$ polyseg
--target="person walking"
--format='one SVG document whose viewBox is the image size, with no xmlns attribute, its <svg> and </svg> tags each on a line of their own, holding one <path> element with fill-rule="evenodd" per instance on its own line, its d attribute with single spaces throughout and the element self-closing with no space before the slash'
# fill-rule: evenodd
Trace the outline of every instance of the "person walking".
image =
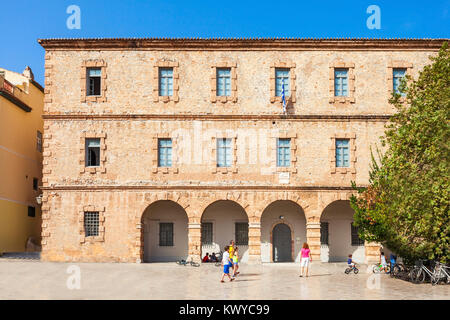
<svg viewBox="0 0 450 320">
<path fill-rule="evenodd" d="M 233 278 L 235 278 L 240 272 L 236 271 L 239 269 L 238 261 L 239 261 L 238 251 L 238 247 L 235 247 L 234 250 L 233 259 L 232 257 L 233 265 Z"/>
<path fill-rule="evenodd" d="M 224 249 L 223 259 L 222 260 L 222 264 L 224 268 L 223 270 L 223 274 L 221 279 L 221 283 L 225 282 L 224 281 L 224 277 L 226 276 L 229 278 L 230 282 L 234 280 L 235 279 L 230 276 L 229 268 L 232 267 L 232 261 L 230 258 L 228 250 L 229 250 L 229 246 L 226 246 Z"/>
<path fill-rule="evenodd" d="M 312 261 L 311 254 L 308 244 L 305 242 L 302 247 L 301 252 L 301 270 L 300 277 L 303 277 L 304 271 L 305 267 L 306 268 L 305 277 L 308 277 L 309 262 Z"/>
</svg>

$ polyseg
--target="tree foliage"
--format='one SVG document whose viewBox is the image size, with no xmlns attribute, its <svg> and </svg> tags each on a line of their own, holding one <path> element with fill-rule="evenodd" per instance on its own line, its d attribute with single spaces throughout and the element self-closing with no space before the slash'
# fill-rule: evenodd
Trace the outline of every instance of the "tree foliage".
<svg viewBox="0 0 450 320">
<path fill-rule="evenodd" d="M 428 259 L 439 260 L 444 263 L 450 262 L 450 221 L 449 217 L 450 191 L 449 183 L 450 173 L 449 167 L 450 159 L 449 155 L 450 131 L 449 125 L 450 105 L 450 56 L 447 43 L 444 44 L 437 56 L 431 57 L 432 63 L 424 67 L 416 81 L 408 77 L 401 83 L 400 90 L 405 96 L 394 93 L 389 102 L 398 110 L 386 126 L 385 134 L 381 139 L 382 145 L 387 148 L 383 155 L 378 149 L 373 154 L 368 188 L 358 188 L 352 183 L 357 193 L 351 199 L 351 205 L 355 212 L 355 224 L 359 227 L 360 237 L 367 241 L 380 242 L 401 256 L 409 263 L 417 259 Z"/>
</svg>

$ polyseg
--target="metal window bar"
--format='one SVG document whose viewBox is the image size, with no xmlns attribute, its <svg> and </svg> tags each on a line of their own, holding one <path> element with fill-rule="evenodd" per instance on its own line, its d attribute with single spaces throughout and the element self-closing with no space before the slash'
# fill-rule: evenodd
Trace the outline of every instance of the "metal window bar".
<svg viewBox="0 0 450 320">
<path fill-rule="evenodd" d="M 201 238 L 202 244 L 213 244 L 213 223 L 202 223 L 201 226 Z"/>
<path fill-rule="evenodd" d="M 87 237 L 94 236 L 98 236 L 99 234 L 99 213 L 97 212 L 85 212 L 84 215 L 84 222 L 85 236 Z"/>
<path fill-rule="evenodd" d="M 173 246 L 173 223 L 160 223 L 159 225 L 160 229 L 159 236 L 159 245 L 162 246 Z"/>
<path fill-rule="evenodd" d="M 236 245 L 248 245 L 248 223 L 244 222 L 246 223 L 235 223 L 235 231 L 236 241 Z"/>
<path fill-rule="evenodd" d="M 320 225 L 320 240 L 322 245 L 328 245 L 329 243 L 329 223 L 327 222 L 321 222 Z"/>
<path fill-rule="evenodd" d="M 39 131 L 37 131 L 37 151 L 42 152 L 42 133 Z"/>
<path fill-rule="evenodd" d="M 357 227 L 353 225 L 353 222 L 351 225 L 351 245 L 353 246 L 357 246 L 364 245 L 364 241 L 360 239 L 358 233 L 358 229 Z"/>
</svg>

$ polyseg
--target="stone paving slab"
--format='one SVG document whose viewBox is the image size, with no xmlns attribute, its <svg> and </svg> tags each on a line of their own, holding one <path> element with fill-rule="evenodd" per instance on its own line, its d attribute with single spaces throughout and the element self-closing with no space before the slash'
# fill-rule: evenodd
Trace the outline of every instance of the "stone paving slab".
<svg viewBox="0 0 450 320">
<path fill-rule="evenodd" d="M 405 281 L 390 278 L 387 274 L 373 275 L 366 266 L 362 266 L 359 274 L 344 274 L 345 264 L 312 264 L 310 278 L 299 278 L 299 264 L 283 264 L 241 265 L 241 275 L 233 282 L 220 283 L 221 268 L 210 264 L 203 264 L 197 268 L 189 266 L 179 266 L 174 263 L 133 264 L 99 263 L 59 263 L 19 261 L 2 259 L 0 263 L 0 299 L 165 299 L 169 300 L 190 299 L 198 300 L 217 299 L 235 299 L 239 300 L 252 299 L 260 300 L 287 299 L 416 299 L 424 300 L 433 299 L 450 299 L 450 285 L 433 286 L 428 283 L 416 285 Z M 82 288 L 70 290 L 67 286 L 68 278 L 74 274 L 67 271 L 79 267 Z"/>
</svg>

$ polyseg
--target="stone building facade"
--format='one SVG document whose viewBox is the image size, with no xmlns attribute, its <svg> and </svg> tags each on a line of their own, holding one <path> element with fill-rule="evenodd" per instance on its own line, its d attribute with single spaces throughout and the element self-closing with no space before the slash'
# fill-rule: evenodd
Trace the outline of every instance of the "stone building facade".
<svg viewBox="0 0 450 320">
<path fill-rule="evenodd" d="M 395 109 L 387 103 L 393 89 L 393 72 L 399 69 L 414 78 L 442 45 L 443 40 L 414 40 L 202 39 L 42 39 L 38 41 L 45 49 L 45 83 L 42 230 L 42 259 L 49 261 L 106 261 L 129 262 L 165 261 L 190 258 L 197 260 L 207 252 L 219 252 L 232 238 L 237 240 L 242 261 L 252 263 L 279 261 L 299 261 L 299 252 L 304 241 L 309 243 L 314 261 L 343 261 L 350 252 L 359 263 L 378 260 L 380 250 L 377 244 L 359 242 L 351 223 L 353 213 L 348 200 L 352 193 L 351 180 L 360 186 L 367 185 L 371 148 L 378 146 L 386 122 Z M 285 72 L 286 114 L 280 92 L 278 70 Z M 280 165 L 280 141 L 288 142 L 287 165 Z M 341 141 L 346 145 L 347 158 L 344 166 L 337 164 Z M 219 70 L 225 70 L 227 84 L 221 88 Z M 88 157 L 92 140 L 98 153 Z M 338 82 L 342 69 L 345 73 L 344 85 Z M 161 154 L 171 162 L 161 166 Z M 169 154 L 162 145 L 164 141 L 170 143 Z M 169 83 L 163 83 L 166 70 L 170 78 Z M 337 85 L 346 94 L 336 95 Z M 219 165 L 220 157 L 227 160 L 225 165 Z M 99 157 L 92 166 L 92 157 Z"/>
</svg>

